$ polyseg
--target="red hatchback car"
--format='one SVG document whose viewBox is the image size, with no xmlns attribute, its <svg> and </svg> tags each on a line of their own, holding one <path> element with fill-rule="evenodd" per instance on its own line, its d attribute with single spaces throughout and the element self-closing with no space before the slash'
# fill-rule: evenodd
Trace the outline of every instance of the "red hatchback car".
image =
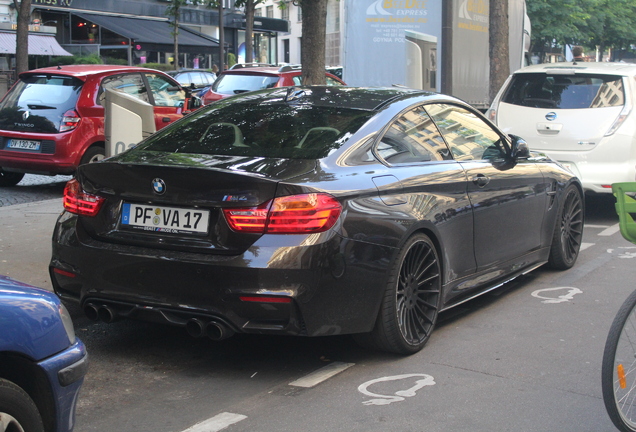
<svg viewBox="0 0 636 432">
<path fill-rule="evenodd" d="M 18 183 L 26 173 L 53 175 L 60 174 L 72 174 L 80 164 L 96 161 L 104 158 L 105 148 L 103 95 L 105 89 L 111 89 L 129 94 L 154 106 L 156 130 L 160 129 L 183 116 L 195 104 L 190 102 L 187 92 L 173 78 L 162 72 L 145 68 L 107 65 L 73 65 L 38 69 L 20 74 L 20 78 L 0 102 L 0 186 L 12 186 Z"/>
<path fill-rule="evenodd" d="M 202 95 L 203 103 L 205 105 L 232 95 L 269 88 L 302 85 L 302 69 L 298 66 L 292 66 L 288 65 L 280 67 L 267 65 L 245 64 L 236 64 L 230 69 L 219 74 L 217 79 L 208 91 Z M 331 73 L 325 72 L 326 78 L 326 84 L 330 86 L 342 86 L 347 84 Z"/>
</svg>

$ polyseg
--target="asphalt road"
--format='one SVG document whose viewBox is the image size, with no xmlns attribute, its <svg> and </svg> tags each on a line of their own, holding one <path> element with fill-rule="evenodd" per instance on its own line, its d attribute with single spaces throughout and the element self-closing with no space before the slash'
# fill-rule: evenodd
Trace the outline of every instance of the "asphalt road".
<svg viewBox="0 0 636 432">
<path fill-rule="evenodd" d="M 442 314 L 440 323 L 425 350 L 408 358 L 367 351 L 356 346 L 349 337 L 308 338 L 239 336 L 220 342 L 190 338 L 183 329 L 130 321 L 107 324 L 89 322 L 77 308 L 71 308 L 77 333 L 88 347 L 92 363 L 78 402 L 76 432 L 101 431 L 175 432 L 254 431 L 560 431 L 615 431 L 603 407 L 600 382 L 601 359 L 606 336 L 617 309 L 633 288 L 632 279 L 636 249 L 619 235 L 611 199 L 588 199 L 583 250 L 575 267 L 562 273 L 541 268 L 489 294 Z M 48 244 L 51 232 L 46 228 L 32 231 L 27 241 L 0 246 L 0 250 L 23 257 L 34 244 Z M 14 278 L 33 278 L 32 272 L 47 268 L 46 249 L 34 255 L 33 262 L 23 268 L 9 260 L 0 269 L 9 270 Z M 35 196 L 57 188 L 59 198 L 63 186 L 50 184 L 30 189 Z M 41 217 L 54 222 L 55 212 L 43 212 Z M 6 190 L 0 190 L 0 199 L 5 199 Z"/>
<path fill-rule="evenodd" d="M 16 187 L 0 188 L 0 207 L 44 200 L 61 197 L 66 183 L 73 176 L 53 176 L 35 175 L 27 174 Z"/>
</svg>

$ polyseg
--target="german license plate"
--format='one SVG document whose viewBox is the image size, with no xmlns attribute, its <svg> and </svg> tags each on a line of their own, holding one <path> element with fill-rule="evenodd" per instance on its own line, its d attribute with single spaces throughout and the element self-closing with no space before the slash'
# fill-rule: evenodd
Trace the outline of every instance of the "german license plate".
<svg viewBox="0 0 636 432">
<path fill-rule="evenodd" d="M 39 141 L 26 140 L 16 139 L 10 139 L 7 144 L 7 148 L 18 149 L 28 150 L 32 150 L 36 151 L 40 150 L 40 145 L 41 145 Z"/>
<path fill-rule="evenodd" d="M 208 233 L 209 211 L 200 209 L 143 205 L 128 203 L 124 203 L 122 209 L 121 224 L 133 228 L 149 231 L 180 234 L 189 233 L 196 233 L 203 234 Z"/>
</svg>

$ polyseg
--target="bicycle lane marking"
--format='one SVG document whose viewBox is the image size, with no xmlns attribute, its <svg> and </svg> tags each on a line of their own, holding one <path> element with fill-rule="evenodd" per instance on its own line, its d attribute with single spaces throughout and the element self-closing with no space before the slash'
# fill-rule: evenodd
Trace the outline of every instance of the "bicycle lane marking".
<svg viewBox="0 0 636 432">
<path fill-rule="evenodd" d="M 575 295 L 584 292 L 578 288 L 572 287 L 556 287 L 554 288 L 549 288 L 537 290 L 531 293 L 532 296 L 537 298 L 542 299 L 542 303 L 547 304 L 556 304 L 571 301 Z M 549 292 L 560 291 L 564 291 L 567 290 L 567 293 L 564 294 L 557 297 L 548 297 L 541 295 Z"/>
<path fill-rule="evenodd" d="M 365 405 L 387 405 L 396 402 L 404 401 L 406 397 L 411 397 L 416 395 L 417 391 L 427 386 L 435 385 L 436 383 L 431 375 L 418 373 L 406 374 L 379 378 L 368 381 L 362 384 L 358 387 L 358 391 L 367 396 L 373 397 L 373 399 L 362 402 Z M 373 385 L 391 381 L 396 381 L 409 379 L 419 377 L 422 379 L 417 379 L 413 385 L 407 389 L 398 391 L 391 395 L 385 395 L 372 392 L 367 388 Z"/>
</svg>

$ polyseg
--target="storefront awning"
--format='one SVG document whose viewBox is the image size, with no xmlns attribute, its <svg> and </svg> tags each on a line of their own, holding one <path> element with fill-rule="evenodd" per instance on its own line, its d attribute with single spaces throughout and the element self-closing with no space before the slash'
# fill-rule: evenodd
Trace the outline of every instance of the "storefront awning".
<svg viewBox="0 0 636 432">
<path fill-rule="evenodd" d="M 167 20 L 155 20 L 82 13 L 77 15 L 84 19 L 107 29 L 124 37 L 131 39 L 135 45 L 139 45 L 141 50 L 149 51 L 172 51 L 174 44 L 171 27 Z M 180 26 L 178 41 L 180 51 L 199 54 L 210 54 L 218 51 L 218 41 L 214 39 Z"/>
<path fill-rule="evenodd" d="M 72 54 L 63 49 L 56 40 L 53 35 L 40 35 L 30 33 L 28 37 L 28 55 L 35 55 L 60 56 L 72 56 Z M 16 32 L 0 32 L 0 54 L 11 54 L 15 55 L 16 51 Z"/>
</svg>

